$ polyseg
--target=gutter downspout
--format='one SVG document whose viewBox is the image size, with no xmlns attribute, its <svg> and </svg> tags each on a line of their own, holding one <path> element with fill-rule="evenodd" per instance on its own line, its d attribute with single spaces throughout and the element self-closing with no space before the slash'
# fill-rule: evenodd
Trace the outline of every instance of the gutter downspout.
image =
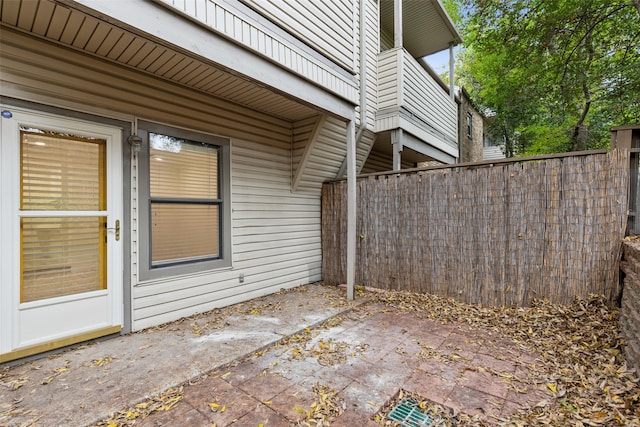
<svg viewBox="0 0 640 427">
<path fill-rule="evenodd" d="M 355 136 L 356 148 L 359 144 L 363 134 L 367 129 L 367 122 L 366 118 L 367 106 L 366 81 L 366 52 L 365 40 L 366 38 L 366 0 L 359 0 L 359 21 L 360 31 L 359 35 L 360 41 L 360 53 L 359 57 L 360 77 L 360 125 Z M 345 174 L 347 167 L 347 159 L 345 158 L 336 176 L 337 179 L 342 178 Z"/>
<path fill-rule="evenodd" d="M 366 0 L 360 0 L 359 4 L 360 32 L 360 127 L 356 135 L 355 130 L 355 122 L 352 120 L 347 123 L 347 154 L 338 174 L 339 178 L 344 172 L 345 168 L 347 172 L 347 191 L 348 195 L 347 206 L 347 281 L 347 300 L 354 300 L 355 280 L 356 275 L 355 271 L 356 249 L 357 205 L 356 172 L 356 166 L 357 146 L 366 128 L 366 113 L 367 109 L 366 82 L 366 48 L 365 44 L 366 34 Z"/>
</svg>

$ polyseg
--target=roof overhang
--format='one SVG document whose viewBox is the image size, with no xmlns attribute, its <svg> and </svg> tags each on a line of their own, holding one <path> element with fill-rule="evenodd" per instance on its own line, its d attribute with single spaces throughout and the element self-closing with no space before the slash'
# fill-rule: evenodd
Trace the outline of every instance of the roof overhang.
<svg viewBox="0 0 640 427">
<path fill-rule="evenodd" d="M 403 30 L 403 46 L 415 58 L 426 56 L 447 49 L 451 45 L 457 45 L 462 42 L 462 38 L 443 6 L 440 0 L 403 0 L 402 4 Z M 389 34 L 393 34 L 394 8 L 394 0 L 380 0 L 380 19 L 382 29 Z"/>
<path fill-rule="evenodd" d="M 0 14 L 0 45 L 4 28 L 10 28 L 122 66 L 148 74 L 277 118 L 293 122 L 313 117 L 321 111 L 341 119 L 353 116 L 353 104 L 319 87 L 239 45 L 196 24 L 156 2 L 88 0 L 14 0 L 2 3 Z M 142 53 L 146 53 L 144 60 L 139 59 Z"/>
</svg>

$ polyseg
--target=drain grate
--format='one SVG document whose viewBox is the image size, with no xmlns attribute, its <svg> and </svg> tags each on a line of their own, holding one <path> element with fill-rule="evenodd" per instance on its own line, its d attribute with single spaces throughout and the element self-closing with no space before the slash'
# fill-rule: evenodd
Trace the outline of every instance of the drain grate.
<svg viewBox="0 0 640 427">
<path fill-rule="evenodd" d="M 401 426 L 406 427 L 430 427 L 436 420 L 433 416 L 423 413 L 420 409 L 416 400 L 412 399 L 405 399 L 390 411 L 388 415 L 389 419 L 401 422 Z"/>
</svg>

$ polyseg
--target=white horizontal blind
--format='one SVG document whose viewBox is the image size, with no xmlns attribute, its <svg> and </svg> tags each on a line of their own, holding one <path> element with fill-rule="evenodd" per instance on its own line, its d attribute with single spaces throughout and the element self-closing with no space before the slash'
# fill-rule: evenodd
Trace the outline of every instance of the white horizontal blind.
<svg viewBox="0 0 640 427">
<path fill-rule="evenodd" d="M 102 289 L 106 287 L 104 251 L 104 225 L 107 217 L 91 217 L 29 218 L 21 218 L 22 261 L 21 265 L 22 273 L 21 302 L 26 302 Z"/>
<path fill-rule="evenodd" d="M 211 145 L 160 134 L 149 133 L 150 149 L 149 158 L 150 166 L 151 260 L 153 266 L 219 257 L 220 253 L 220 214 L 219 185 L 219 158 L 218 147 Z"/>
<path fill-rule="evenodd" d="M 152 228 L 152 262 L 156 264 L 206 258 L 219 256 L 219 206 L 204 204 L 182 204 L 152 202 L 151 208 Z"/>
<path fill-rule="evenodd" d="M 106 202 L 106 190 L 101 187 L 105 181 L 100 179 L 104 175 L 106 146 L 104 140 L 93 140 L 57 134 L 33 129 L 29 131 L 22 131 L 21 158 L 21 185 L 22 189 L 21 210 L 104 210 Z"/>
<path fill-rule="evenodd" d="M 218 148 L 212 145 L 154 133 L 150 133 L 150 193 L 151 197 L 193 198 L 203 199 L 218 199 Z"/>
<path fill-rule="evenodd" d="M 102 213 L 106 208 L 106 140 L 86 138 L 35 129 L 23 129 L 21 133 L 20 156 L 21 182 L 21 303 L 106 288 L 106 265 L 105 230 L 106 218 Z"/>
</svg>

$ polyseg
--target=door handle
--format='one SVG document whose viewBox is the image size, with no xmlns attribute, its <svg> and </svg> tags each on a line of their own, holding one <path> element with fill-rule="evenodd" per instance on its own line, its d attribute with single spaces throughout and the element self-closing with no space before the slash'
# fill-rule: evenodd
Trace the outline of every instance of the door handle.
<svg viewBox="0 0 640 427">
<path fill-rule="evenodd" d="M 116 220 L 115 223 L 115 227 L 113 228 L 107 228 L 108 231 L 113 230 L 115 231 L 115 240 L 118 241 L 119 241 L 120 237 L 120 220 Z"/>
</svg>

